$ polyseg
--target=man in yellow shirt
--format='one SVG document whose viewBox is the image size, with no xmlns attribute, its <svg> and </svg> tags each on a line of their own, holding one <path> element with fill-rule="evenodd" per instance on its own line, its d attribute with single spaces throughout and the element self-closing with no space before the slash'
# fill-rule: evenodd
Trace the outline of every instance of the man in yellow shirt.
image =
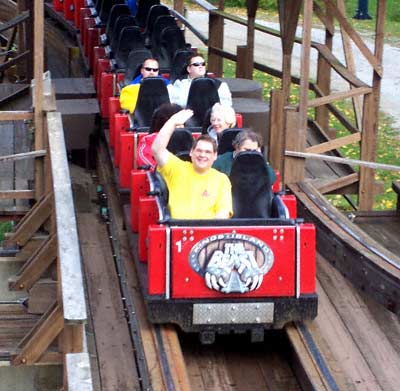
<svg viewBox="0 0 400 391">
<path fill-rule="evenodd" d="M 228 177 L 211 167 L 217 156 L 217 146 L 214 139 L 207 135 L 203 135 L 196 139 L 190 152 L 191 162 L 182 161 L 167 150 L 169 140 L 176 127 L 184 124 L 193 114 L 193 110 L 181 110 L 170 118 L 164 125 L 153 142 L 152 151 L 160 172 L 167 184 L 169 191 L 169 205 L 171 217 L 178 219 L 199 219 L 228 218 L 232 216 L 232 206 L 231 185 Z"/>
</svg>

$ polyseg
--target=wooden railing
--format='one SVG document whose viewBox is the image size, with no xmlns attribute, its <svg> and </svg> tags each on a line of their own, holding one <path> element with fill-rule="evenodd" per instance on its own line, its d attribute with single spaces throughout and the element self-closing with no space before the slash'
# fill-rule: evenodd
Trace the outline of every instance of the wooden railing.
<svg viewBox="0 0 400 391">
<path fill-rule="evenodd" d="M 253 68 L 281 79 L 281 91 L 271 91 L 270 130 L 270 141 L 269 158 L 273 166 L 281 171 L 284 182 L 289 183 L 304 179 L 305 171 L 304 159 L 287 155 L 286 151 L 310 153 L 324 153 L 356 142 L 360 142 L 360 160 L 370 162 L 375 161 L 375 148 L 377 136 L 378 110 L 382 69 L 383 27 L 384 23 L 386 0 L 380 0 L 377 7 L 375 48 L 373 53 L 345 16 L 344 0 L 325 0 L 321 3 L 317 3 L 312 0 L 281 0 L 279 9 L 281 24 L 281 31 L 263 26 L 255 22 L 255 6 L 249 1 L 248 19 L 228 14 L 224 9 L 222 1 L 217 8 L 205 0 L 192 0 L 209 13 L 209 32 L 207 38 L 199 32 L 179 14 L 175 16 L 208 46 L 208 69 L 218 76 L 222 76 L 223 68 L 223 58 L 236 62 L 236 77 L 252 78 Z M 282 38 L 282 70 L 275 69 L 267 65 L 254 61 L 254 36 L 256 30 L 270 36 Z M 358 182 L 359 209 L 372 210 L 375 191 L 374 172 L 368 165 L 362 165 L 358 176 L 351 175 L 352 184 Z M 227 20 L 247 27 L 247 45 L 238 47 L 235 53 L 223 49 L 224 37 L 224 24 Z M 356 46 L 372 70 L 373 83 L 369 86 L 356 76 L 354 62 L 352 58 L 351 43 Z M 309 120 L 308 113 L 309 108 L 314 108 L 314 126 L 322 131 L 329 138 L 322 145 L 306 148 L 306 132 Z M 341 30 L 346 58 L 346 64 L 342 63 L 332 52 L 335 19 Z M 302 48 L 300 78 L 291 75 L 291 60 L 293 44 L 300 44 Z M 318 17 L 325 30 L 325 43 L 311 41 L 312 16 Z M 342 92 L 331 93 L 331 75 L 332 69 L 349 84 L 350 90 Z M 329 140 L 335 135 L 329 125 L 329 115 L 334 116 L 350 134 L 338 140 Z M 355 123 L 333 105 L 345 99 L 352 99 L 353 103 Z M 317 82 L 309 81 L 310 55 L 311 49 L 317 51 Z M 288 106 L 291 83 L 300 85 L 299 105 Z M 303 34 L 301 38 L 295 36 L 300 11 L 303 5 Z M 338 193 L 347 180 L 343 180 L 324 187 Z M 316 98 L 310 99 L 308 95 L 310 90 L 316 94 Z"/>
</svg>

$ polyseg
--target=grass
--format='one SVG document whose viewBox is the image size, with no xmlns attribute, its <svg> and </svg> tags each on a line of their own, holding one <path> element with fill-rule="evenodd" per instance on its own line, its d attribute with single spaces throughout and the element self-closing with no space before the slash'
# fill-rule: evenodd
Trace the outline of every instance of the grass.
<svg viewBox="0 0 400 391">
<path fill-rule="evenodd" d="M 5 233 L 7 233 L 11 231 L 13 226 L 13 223 L 11 222 L 1 222 L 0 225 L 0 242 L 2 242 L 3 241 L 5 237 Z"/>
</svg>

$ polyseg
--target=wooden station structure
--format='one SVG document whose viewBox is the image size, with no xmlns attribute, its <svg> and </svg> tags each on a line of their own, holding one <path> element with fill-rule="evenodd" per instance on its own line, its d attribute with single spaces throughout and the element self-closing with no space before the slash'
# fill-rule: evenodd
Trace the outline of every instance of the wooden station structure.
<svg viewBox="0 0 400 391">
<path fill-rule="evenodd" d="M 373 53 L 347 20 L 344 10 L 344 0 L 277 0 L 281 32 L 260 25 L 255 22 L 258 0 L 247 0 L 247 20 L 225 13 L 223 0 L 215 7 L 203 0 L 195 2 L 209 12 L 209 38 L 198 35 L 208 47 L 209 70 L 222 77 L 223 58 L 237 61 L 236 76 L 251 79 L 253 68 L 281 78 L 281 88 L 270 91 L 269 158 L 273 166 L 280 170 L 285 186 L 305 180 L 308 159 L 328 159 L 333 156 L 341 163 L 355 163 L 339 156 L 336 149 L 356 142 L 360 144 L 359 172 L 350 171 L 329 181 L 315 181 L 316 188 L 323 194 L 358 194 L 358 210 L 372 210 L 374 197 L 378 188 L 374 180 L 375 154 L 377 140 L 378 122 L 386 0 L 377 0 L 375 47 Z M 42 78 L 45 67 L 44 52 L 44 1 L 6 0 L 0 6 L 0 16 L 7 20 L 0 28 L 6 47 L 0 58 L 0 77 L 13 66 L 17 65 L 18 75 L 29 82 L 33 76 L 35 82 L 32 91 L 33 109 L 24 111 L 0 111 L 0 121 L 21 121 L 34 126 L 34 142 L 30 152 L 0 157 L 0 161 L 26 159 L 34 160 L 34 184 L 33 188 L 0 190 L 0 199 L 23 200 L 28 207 L 12 232 L 2 246 L 26 254 L 26 261 L 10 283 L 11 289 L 33 291 L 44 277 L 49 280 L 49 272 L 55 300 L 43 311 L 34 327 L 21 339 L 10 357 L 10 365 L 27 365 L 49 363 L 64 363 L 64 389 L 77 390 L 92 390 L 88 355 L 85 348 L 84 328 L 87 318 L 80 261 L 79 245 L 66 155 L 60 114 L 56 109 L 51 80 Z M 282 69 L 278 70 L 254 61 L 254 41 L 255 31 L 281 38 L 282 54 Z M 238 47 L 236 53 L 224 51 L 224 24 L 226 20 L 247 26 L 247 45 Z M 355 44 L 371 67 L 373 84 L 369 85 L 357 78 L 350 45 Z M 339 26 L 344 44 L 346 64 L 342 63 L 331 53 L 335 26 Z M 301 67 L 300 78 L 293 77 L 291 71 L 292 53 L 294 44 L 301 44 Z M 335 107 L 334 102 L 352 98 L 355 122 L 349 119 Z M 314 42 L 311 38 L 312 20 L 318 18 L 325 30 L 325 43 Z M 331 92 L 331 74 L 333 70 L 349 83 L 348 91 Z M 336 117 L 348 133 L 339 138 L 329 126 L 329 115 Z M 310 50 L 318 52 L 317 81 L 310 81 Z M 292 83 L 300 85 L 300 97 L 298 105 L 288 104 Z M 177 19 L 183 20 L 185 2 L 174 0 L 174 7 Z M 309 127 L 317 129 L 322 136 L 310 145 L 307 135 Z M 302 13 L 302 37 L 298 39 L 295 34 Z M 310 90 L 316 95 L 309 99 Z M 14 44 L 17 48 L 16 52 L 11 50 Z M 9 97 L 22 91 L 14 91 Z"/>
</svg>

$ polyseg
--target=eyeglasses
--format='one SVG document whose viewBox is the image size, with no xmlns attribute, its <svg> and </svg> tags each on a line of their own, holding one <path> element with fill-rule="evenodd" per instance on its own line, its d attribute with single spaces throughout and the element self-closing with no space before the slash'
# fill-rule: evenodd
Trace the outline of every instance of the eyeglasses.
<svg viewBox="0 0 400 391">
<path fill-rule="evenodd" d="M 205 66 L 207 64 L 204 62 L 195 62 L 189 65 L 197 67 L 201 66 Z"/>
<path fill-rule="evenodd" d="M 149 71 L 158 72 L 159 70 L 159 68 L 144 67 L 143 67 L 146 71 L 151 72 Z"/>
</svg>

